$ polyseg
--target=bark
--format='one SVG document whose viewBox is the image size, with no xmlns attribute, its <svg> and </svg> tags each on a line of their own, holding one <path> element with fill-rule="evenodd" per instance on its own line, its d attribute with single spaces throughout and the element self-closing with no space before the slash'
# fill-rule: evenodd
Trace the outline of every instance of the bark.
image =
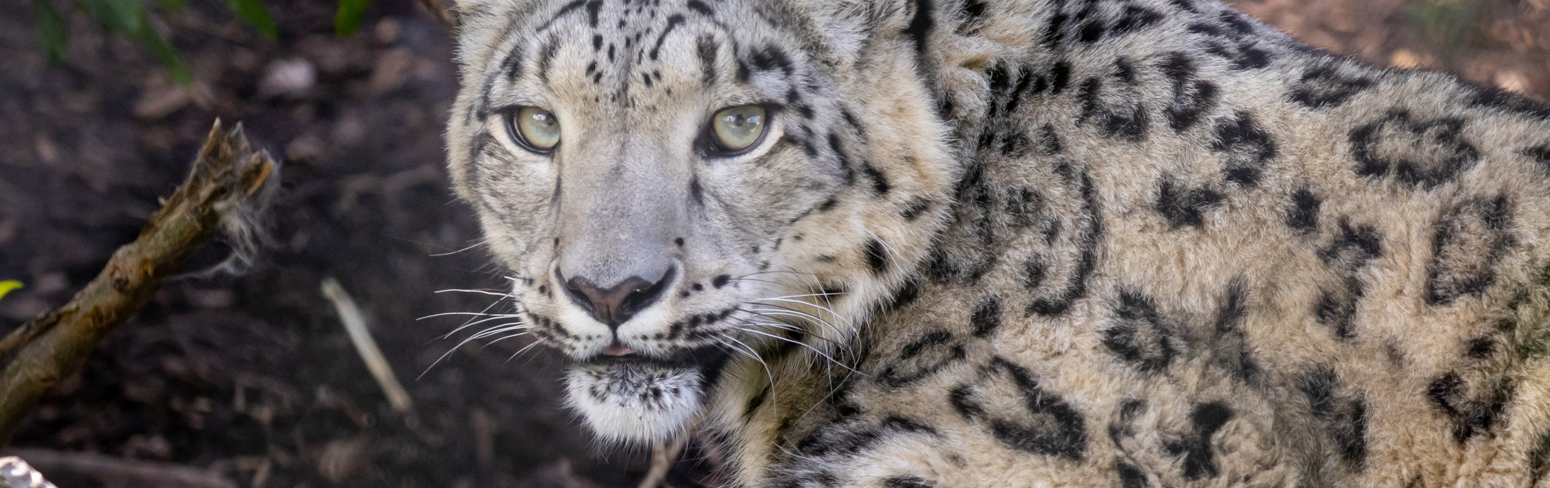
<svg viewBox="0 0 1550 488">
<path fill-rule="evenodd" d="M 267 202 L 277 166 L 264 152 L 253 149 L 239 126 L 227 132 L 217 120 L 186 179 L 143 228 L 135 241 L 118 249 L 99 275 L 62 307 L 39 316 L 0 340 L 0 357 L 15 351 L 15 357 L 0 374 L 0 446 L 5 446 L 21 421 L 32 411 L 41 396 L 61 380 L 77 372 L 104 336 L 147 304 L 166 279 L 177 274 L 192 251 L 217 234 L 225 234 L 239 253 L 250 252 L 257 232 L 254 223 Z"/>
</svg>

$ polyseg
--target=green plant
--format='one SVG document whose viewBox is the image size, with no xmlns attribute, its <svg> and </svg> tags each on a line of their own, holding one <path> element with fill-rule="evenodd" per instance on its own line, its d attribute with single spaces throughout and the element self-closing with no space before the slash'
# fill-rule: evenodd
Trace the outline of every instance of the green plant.
<svg viewBox="0 0 1550 488">
<path fill-rule="evenodd" d="M 192 73 L 171 44 L 155 27 L 162 15 L 178 12 L 186 7 L 186 0 L 69 0 L 70 9 L 66 12 L 81 13 L 94 17 L 105 31 L 121 35 L 142 44 L 158 57 L 174 80 L 185 85 L 192 81 Z M 52 0 L 32 0 L 40 37 L 51 62 L 56 64 L 63 61 L 68 43 L 68 31 L 64 17 L 54 6 Z M 278 38 L 278 27 L 261 0 L 219 0 L 235 13 L 238 17 L 269 39 Z M 338 0 L 338 13 L 336 17 L 336 31 L 341 35 L 349 35 L 354 33 L 370 0 Z"/>
<path fill-rule="evenodd" d="M 6 281 L 0 281 L 0 298 L 2 298 L 10 292 L 23 287 L 22 282 L 11 280 Z"/>
<path fill-rule="evenodd" d="M 1439 59 L 1446 65 L 1452 65 L 1460 51 L 1475 45 L 1481 34 L 1481 28 L 1486 11 L 1481 2 L 1469 0 L 1410 0 L 1403 9 L 1409 22 L 1437 54 Z"/>
</svg>

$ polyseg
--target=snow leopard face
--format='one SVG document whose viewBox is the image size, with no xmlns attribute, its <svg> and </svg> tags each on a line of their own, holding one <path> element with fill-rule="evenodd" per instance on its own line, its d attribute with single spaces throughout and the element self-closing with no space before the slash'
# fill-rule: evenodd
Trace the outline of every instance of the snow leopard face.
<svg viewBox="0 0 1550 488">
<path fill-rule="evenodd" d="M 906 33 L 908 5 L 896 9 L 788 8 L 765 1 L 537 1 L 483 0 L 461 4 L 460 58 L 463 84 L 449 125 L 450 165 L 458 194 L 476 208 L 493 254 L 511 271 L 520 315 L 534 337 L 575 363 L 568 377 L 569 402 L 602 438 L 647 441 L 673 436 L 695 417 L 724 376 L 765 377 L 756 360 L 784 347 L 825 351 L 854 332 L 854 324 L 896 287 L 925 251 L 930 231 L 941 218 L 953 169 L 946 162 L 942 128 L 931 113 L 931 97 L 918 77 L 917 50 Z M 859 25 L 880 20 L 898 25 L 886 36 L 864 33 Z"/>
</svg>

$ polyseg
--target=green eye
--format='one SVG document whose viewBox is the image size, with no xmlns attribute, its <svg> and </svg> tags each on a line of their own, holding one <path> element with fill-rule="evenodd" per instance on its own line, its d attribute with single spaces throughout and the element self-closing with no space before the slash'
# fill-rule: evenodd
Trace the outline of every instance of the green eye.
<svg viewBox="0 0 1550 488">
<path fill-rule="evenodd" d="M 757 105 L 747 105 L 723 109 L 716 113 L 711 122 L 713 139 L 712 149 L 721 153 L 736 153 L 750 148 L 760 141 L 767 127 L 765 107 Z"/>
<path fill-rule="evenodd" d="M 508 132 L 515 141 L 526 149 L 535 153 L 544 154 L 551 152 L 560 143 L 561 133 L 560 124 L 553 113 L 536 107 L 529 106 L 508 112 L 506 123 Z"/>
</svg>

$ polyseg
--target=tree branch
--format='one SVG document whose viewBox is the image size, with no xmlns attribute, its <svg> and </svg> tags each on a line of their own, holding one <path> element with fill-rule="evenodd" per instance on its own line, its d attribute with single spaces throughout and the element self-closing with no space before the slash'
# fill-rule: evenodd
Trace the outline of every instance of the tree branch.
<svg viewBox="0 0 1550 488">
<path fill-rule="evenodd" d="M 20 422 L 35 406 L 43 393 L 79 369 L 102 338 L 149 302 L 164 280 L 178 272 L 191 252 L 219 232 L 229 237 L 238 253 L 251 252 L 256 233 L 254 221 L 263 210 L 277 178 L 270 178 L 278 166 L 264 152 L 253 149 L 240 127 L 224 132 L 218 120 L 198 155 L 187 178 L 142 229 L 136 241 L 118 249 L 102 272 L 66 305 L 35 318 L 0 341 L 0 356 L 19 348 L 14 359 L 0 374 L 0 446 L 6 445 Z"/>
</svg>

